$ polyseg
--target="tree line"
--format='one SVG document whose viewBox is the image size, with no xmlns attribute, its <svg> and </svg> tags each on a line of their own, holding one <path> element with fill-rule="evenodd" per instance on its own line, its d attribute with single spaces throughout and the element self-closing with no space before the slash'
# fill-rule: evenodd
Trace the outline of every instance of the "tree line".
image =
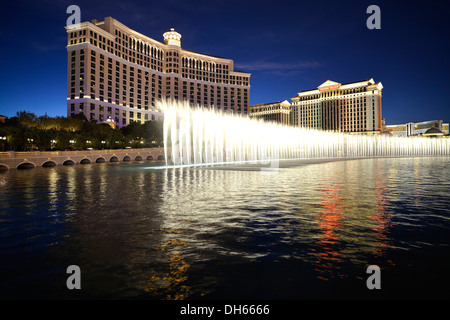
<svg viewBox="0 0 450 320">
<path fill-rule="evenodd" d="M 148 121 L 142 124 L 134 122 L 125 127 L 118 129 L 113 127 L 106 123 L 99 124 L 94 121 L 88 121 L 84 114 L 78 114 L 67 117 L 60 116 L 52 117 L 45 115 L 41 116 L 37 116 L 33 113 L 26 111 L 20 111 L 13 117 L 6 119 L 4 123 L 0 123 L 0 150 L 5 151 L 28 151 L 37 150 L 41 151 L 62 150 L 110 149 L 120 149 L 129 147 L 134 148 L 163 147 L 163 123 L 158 121 Z"/>
</svg>

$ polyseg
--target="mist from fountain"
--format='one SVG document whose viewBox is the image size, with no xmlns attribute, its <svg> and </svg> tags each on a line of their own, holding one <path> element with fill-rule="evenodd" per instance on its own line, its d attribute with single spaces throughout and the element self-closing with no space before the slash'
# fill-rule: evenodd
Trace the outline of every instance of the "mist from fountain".
<svg viewBox="0 0 450 320">
<path fill-rule="evenodd" d="M 186 103 L 160 101 L 160 107 L 164 114 L 164 143 L 166 166 L 171 162 L 176 166 L 186 165 L 191 166 L 240 163 L 265 163 L 276 160 L 291 159 L 320 159 L 386 157 L 429 156 L 450 155 L 450 139 L 444 138 L 408 137 L 397 137 L 378 134 L 352 134 L 299 128 L 253 119 L 243 116 L 225 113 L 207 108 L 192 108 Z"/>
</svg>

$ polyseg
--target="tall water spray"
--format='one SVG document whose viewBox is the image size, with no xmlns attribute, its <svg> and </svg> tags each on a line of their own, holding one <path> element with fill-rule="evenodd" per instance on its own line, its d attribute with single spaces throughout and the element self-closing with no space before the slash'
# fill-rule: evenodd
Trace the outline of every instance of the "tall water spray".
<svg viewBox="0 0 450 320">
<path fill-rule="evenodd" d="M 190 165 L 221 164 L 243 162 L 255 163 L 286 159 L 383 157 L 450 155 L 450 139 L 444 138 L 433 139 L 422 137 L 396 137 L 377 134 L 372 135 L 360 134 L 349 134 L 292 127 L 253 119 L 243 116 L 224 113 L 206 108 L 192 108 L 186 103 L 170 102 L 161 102 L 160 106 L 164 113 L 164 142 L 166 165 L 170 161 L 175 165 Z"/>
</svg>

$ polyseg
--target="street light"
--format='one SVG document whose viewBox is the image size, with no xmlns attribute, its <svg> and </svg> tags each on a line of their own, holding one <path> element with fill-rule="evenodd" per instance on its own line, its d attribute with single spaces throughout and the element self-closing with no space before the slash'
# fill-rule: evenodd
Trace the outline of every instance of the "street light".
<svg viewBox="0 0 450 320">
<path fill-rule="evenodd" d="M 50 139 L 51 146 L 52 151 L 53 149 L 54 145 L 56 142 L 57 141 L 53 139 L 51 141 Z"/>
<path fill-rule="evenodd" d="M 1 149 L 2 151 L 5 150 L 6 146 L 5 141 L 6 143 L 6 136 L 1 136 L 0 139 L 2 142 L 2 147 Z"/>
</svg>

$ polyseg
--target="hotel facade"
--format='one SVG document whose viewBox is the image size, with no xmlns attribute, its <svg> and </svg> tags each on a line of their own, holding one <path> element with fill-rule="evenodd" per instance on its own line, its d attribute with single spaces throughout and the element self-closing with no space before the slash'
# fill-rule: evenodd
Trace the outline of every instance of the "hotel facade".
<svg viewBox="0 0 450 320">
<path fill-rule="evenodd" d="M 83 112 L 87 119 L 102 123 L 109 119 L 115 122 L 119 128 L 134 122 L 141 122 L 163 119 L 163 112 L 157 108 L 157 102 L 162 99 L 184 101 L 190 105 L 216 109 L 221 112 L 249 115 L 250 74 L 235 70 L 233 60 L 189 51 L 181 48 L 181 35 L 173 29 L 163 34 L 164 43 L 159 42 L 129 28 L 111 17 L 107 17 L 102 21 L 83 22 L 75 28 L 67 27 L 68 39 L 67 49 L 68 59 L 67 116 Z"/>
<path fill-rule="evenodd" d="M 268 122 L 273 122 L 278 123 L 284 125 L 290 125 L 291 111 L 291 104 L 286 100 L 280 101 L 271 103 L 267 103 L 254 105 L 251 105 L 250 108 L 249 117 L 256 119 L 261 119 Z"/>
<path fill-rule="evenodd" d="M 359 133 L 377 133 L 381 132 L 383 127 L 382 114 L 382 91 L 383 87 L 381 82 L 376 83 L 372 78 L 367 80 L 343 84 L 329 80 L 322 84 L 316 89 L 304 91 L 300 91 L 297 96 L 292 98 L 291 126 L 340 132 Z"/>
</svg>

